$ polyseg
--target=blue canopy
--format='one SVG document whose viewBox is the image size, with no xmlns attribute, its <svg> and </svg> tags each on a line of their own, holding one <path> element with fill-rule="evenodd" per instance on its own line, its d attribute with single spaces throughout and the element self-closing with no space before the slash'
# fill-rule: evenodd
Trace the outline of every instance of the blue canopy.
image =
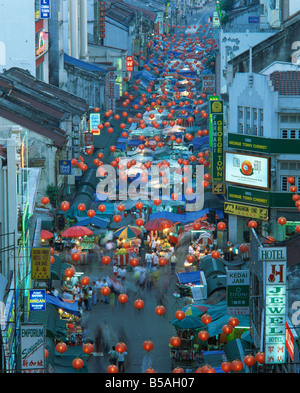
<svg viewBox="0 0 300 393">
<path fill-rule="evenodd" d="M 164 211 L 156 213 L 150 215 L 149 220 L 151 220 L 157 218 L 166 218 L 173 222 L 174 223 L 179 222 L 183 224 L 184 225 L 188 224 L 199 218 L 202 218 L 212 210 L 214 210 L 217 215 L 218 215 L 219 219 L 223 219 L 224 215 L 223 211 L 219 210 L 211 209 L 205 209 L 198 211 L 194 212 L 190 212 L 183 214 L 173 213 L 166 211 Z"/>
<path fill-rule="evenodd" d="M 191 272 L 177 273 L 177 276 L 180 283 L 184 285 L 184 284 L 191 283 L 195 285 L 200 285 L 200 271 L 195 271 Z"/>
<path fill-rule="evenodd" d="M 80 217 L 76 216 L 77 224 L 74 225 L 86 226 L 92 224 L 100 228 L 105 229 L 106 229 L 109 223 L 110 222 L 106 220 L 96 216 L 89 218 L 91 217 Z"/>
<path fill-rule="evenodd" d="M 209 136 L 205 136 L 203 137 L 198 137 L 194 138 L 191 142 L 193 144 L 194 148 L 199 148 L 205 145 L 208 145 L 209 143 Z"/>
<path fill-rule="evenodd" d="M 121 143 L 120 143 L 116 145 L 115 144 L 116 149 L 121 150 L 123 153 L 126 149 L 126 145 Z"/>
<path fill-rule="evenodd" d="M 46 295 L 46 303 L 52 304 L 53 305 L 58 309 L 62 309 L 66 312 L 73 315 L 80 316 L 80 314 L 78 306 L 78 301 L 76 301 L 72 302 L 74 303 L 66 302 L 61 298 L 57 296 L 55 296 L 51 293 L 47 294 Z"/>
</svg>

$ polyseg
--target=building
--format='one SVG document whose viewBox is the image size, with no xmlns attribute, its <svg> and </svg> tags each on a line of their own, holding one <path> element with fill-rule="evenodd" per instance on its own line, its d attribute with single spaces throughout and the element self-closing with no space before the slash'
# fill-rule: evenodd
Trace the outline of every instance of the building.
<svg viewBox="0 0 300 393">
<path fill-rule="evenodd" d="M 49 73 L 48 64 L 49 60 L 48 47 L 49 41 L 48 18 L 41 18 L 40 7 L 40 1 L 25 0 L 25 1 L 18 0 L 12 3 L 8 1 L 2 2 L 0 6 L 0 61 L 0 72 L 11 67 L 18 67 L 29 71 L 34 77 L 45 82 L 49 82 Z M 22 26 L 22 35 L 19 30 L 15 26 Z"/>
<path fill-rule="evenodd" d="M 0 89 L 2 96 L 0 104 L 0 120 L 1 136 L 8 139 L 14 126 L 18 126 L 28 131 L 28 142 L 27 146 L 29 166 L 41 168 L 41 175 L 39 183 L 38 199 L 45 195 L 47 185 L 53 184 L 60 188 L 64 187 L 71 180 L 74 173 L 61 172 L 60 161 L 70 161 L 74 156 L 79 156 L 83 142 L 82 134 L 87 128 L 85 115 L 89 105 L 83 100 L 61 89 L 38 80 L 25 71 L 19 68 L 11 68 L 0 75 Z"/>
</svg>

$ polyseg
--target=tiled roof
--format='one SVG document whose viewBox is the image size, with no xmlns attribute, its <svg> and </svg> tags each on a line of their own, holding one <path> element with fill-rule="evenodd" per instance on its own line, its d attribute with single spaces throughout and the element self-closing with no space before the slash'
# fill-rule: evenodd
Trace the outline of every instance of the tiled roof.
<svg viewBox="0 0 300 393">
<path fill-rule="evenodd" d="M 300 97 L 300 71 L 284 71 L 286 72 L 274 71 L 270 76 L 270 78 L 274 87 L 275 91 L 279 91 L 279 95 L 290 95 L 295 96 L 299 95 Z"/>
</svg>

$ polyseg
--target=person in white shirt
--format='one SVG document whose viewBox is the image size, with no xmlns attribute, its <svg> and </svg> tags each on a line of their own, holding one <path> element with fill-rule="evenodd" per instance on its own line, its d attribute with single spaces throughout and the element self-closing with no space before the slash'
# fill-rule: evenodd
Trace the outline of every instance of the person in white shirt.
<svg viewBox="0 0 300 393">
<path fill-rule="evenodd" d="M 151 253 L 147 253 L 145 257 L 146 263 L 146 267 L 150 272 L 152 268 L 153 255 Z"/>
<path fill-rule="evenodd" d="M 97 293 L 97 301 L 98 303 L 101 299 L 101 295 L 100 290 L 102 286 L 102 281 L 99 277 L 95 284 Z"/>
<path fill-rule="evenodd" d="M 188 252 L 189 254 L 194 255 L 195 252 L 194 247 L 192 242 L 189 247 Z"/>
<path fill-rule="evenodd" d="M 159 253 L 157 252 L 156 251 L 153 257 L 153 266 L 156 267 L 158 266 Z"/>
<path fill-rule="evenodd" d="M 153 251 L 155 252 L 157 248 L 157 242 L 155 238 L 153 238 L 151 246 Z"/>
</svg>

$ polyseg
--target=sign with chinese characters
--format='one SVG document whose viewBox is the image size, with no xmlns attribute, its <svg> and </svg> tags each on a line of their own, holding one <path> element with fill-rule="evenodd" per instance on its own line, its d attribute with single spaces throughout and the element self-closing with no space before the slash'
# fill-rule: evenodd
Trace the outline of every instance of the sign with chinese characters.
<svg viewBox="0 0 300 393">
<path fill-rule="evenodd" d="M 115 75 L 114 71 L 109 71 L 106 77 L 106 110 L 112 110 L 114 113 L 116 108 L 115 105 Z"/>
<path fill-rule="evenodd" d="M 258 207 L 254 207 L 254 206 L 235 203 L 229 202 L 225 202 L 224 205 L 224 213 L 255 219 L 267 221 L 269 217 L 269 210 L 266 208 Z"/>
<path fill-rule="evenodd" d="M 265 282 L 265 360 L 266 364 L 280 364 L 285 363 L 286 355 L 286 349 L 285 345 L 286 339 L 286 255 L 287 257 L 286 247 L 267 247 L 259 247 L 259 259 L 264 262 Z"/>
<path fill-rule="evenodd" d="M 46 308 L 46 294 L 45 290 L 41 289 L 31 289 L 29 293 L 29 299 L 30 311 L 44 311 Z"/>
<path fill-rule="evenodd" d="M 50 280 L 51 276 L 50 270 L 51 248 L 49 247 L 44 247 L 40 248 L 32 248 L 31 265 L 31 276 L 33 280 Z"/>
<path fill-rule="evenodd" d="M 231 270 L 227 272 L 227 315 L 249 315 L 250 311 L 250 295 L 249 297 L 250 274 L 249 270 Z"/>
<path fill-rule="evenodd" d="M 71 160 L 59 160 L 59 174 L 62 175 L 71 175 L 72 169 Z"/>
<path fill-rule="evenodd" d="M 224 158 L 223 154 L 224 146 L 224 139 L 223 108 L 223 100 L 209 100 L 209 113 L 211 116 L 212 150 L 212 182 L 223 182 L 224 178 Z"/>
<path fill-rule="evenodd" d="M 215 93 L 215 74 L 208 74 L 202 76 L 202 84 L 201 91 L 207 93 Z"/>
<path fill-rule="evenodd" d="M 100 130 L 98 127 L 98 126 L 100 123 L 100 113 L 90 113 L 89 117 L 89 121 L 90 131 L 93 135 L 100 135 Z"/>
<path fill-rule="evenodd" d="M 134 71 L 133 70 L 133 56 L 127 56 L 126 59 L 126 70 L 130 72 Z"/>
<path fill-rule="evenodd" d="M 100 34 L 100 38 L 105 38 L 105 1 L 100 1 L 99 6 L 99 18 Z"/>
<path fill-rule="evenodd" d="M 45 366 L 44 350 L 45 336 L 45 330 L 44 325 L 40 324 L 21 324 L 20 330 L 21 344 L 21 368 L 23 373 L 43 373 Z"/>
</svg>

